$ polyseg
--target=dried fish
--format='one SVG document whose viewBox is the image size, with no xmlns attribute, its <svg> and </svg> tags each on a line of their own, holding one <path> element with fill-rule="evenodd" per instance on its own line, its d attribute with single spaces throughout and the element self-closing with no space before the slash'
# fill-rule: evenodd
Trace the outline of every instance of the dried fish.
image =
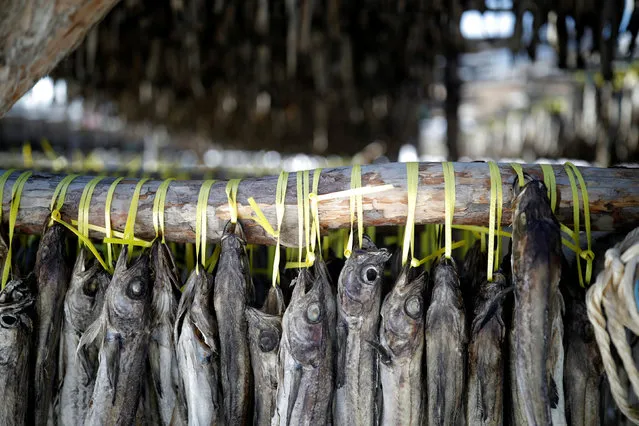
<svg viewBox="0 0 639 426">
<path fill-rule="evenodd" d="M 99 425 L 108 424 L 129 425 L 134 422 L 145 375 L 145 361 L 147 354 L 151 309 L 151 289 L 149 259 L 148 255 L 144 254 L 137 258 L 131 265 L 127 266 L 127 247 L 123 247 L 116 265 L 115 272 L 106 292 L 104 306 L 98 319 L 91 324 L 80 340 L 79 351 L 98 338 L 101 343 L 99 357 L 99 365 L 94 389 L 84 424 Z"/>
<path fill-rule="evenodd" d="M 33 274 L 30 274 L 25 280 L 10 280 L 0 294 L 0 393 L 3 398 L 3 402 L 0 406 L 0 425 L 21 425 L 26 424 L 27 414 L 29 379 L 29 362 L 30 340 L 33 329 L 31 308 L 36 300 L 31 289 L 35 286 Z"/>
<path fill-rule="evenodd" d="M 392 257 L 386 249 L 377 249 L 374 245 L 365 249 L 355 249 L 343 268 L 338 281 L 337 308 L 337 372 L 335 398 L 335 424 L 373 425 L 377 424 L 379 415 L 376 404 L 376 390 L 378 386 L 377 355 L 371 345 L 366 342 L 376 340 L 379 328 L 381 293 L 384 274 L 384 264 Z"/>
<path fill-rule="evenodd" d="M 219 327 L 220 355 L 220 367 L 224 412 L 224 418 L 227 423 L 232 425 L 247 424 L 250 420 L 250 410 L 252 398 L 252 378 L 248 340 L 248 327 L 246 317 L 245 308 L 253 303 L 255 289 L 249 274 L 249 266 L 244 240 L 233 232 L 232 224 L 227 226 L 221 240 L 221 250 L 215 282 L 214 297 L 215 312 Z M 237 223 L 236 227 L 241 231 L 241 227 Z"/>
<path fill-rule="evenodd" d="M 433 286 L 430 305 L 426 315 L 425 335 L 426 341 L 426 367 L 428 406 L 428 425 L 455 425 L 460 418 L 465 390 L 465 377 L 466 355 L 468 339 L 464 305 L 456 265 L 453 259 L 447 259 L 442 257 L 435 266 L 433 274 Z"/>
<path fill-rule="evenodd" d="M 93 322 L 97 319 L 103 308 L 104 296 L 110 280 L 110 276 L 95 259 L 88 260 L 90 254 L 84 246 L 80 250 L 73 269 L 69 286 L 64 302 L 64 316 L 60 348 L 60 358 L 59 375 L 62 381 L 58 403 L 57 422 L 61 425 L 75 425 L 83 423 L 94 388 L 95 376 L 98 366 L 98 355 L 99 347 L 96 343 L 87 344 L 79 354 L 77 348 L 82 335 Z"/>
</svg>

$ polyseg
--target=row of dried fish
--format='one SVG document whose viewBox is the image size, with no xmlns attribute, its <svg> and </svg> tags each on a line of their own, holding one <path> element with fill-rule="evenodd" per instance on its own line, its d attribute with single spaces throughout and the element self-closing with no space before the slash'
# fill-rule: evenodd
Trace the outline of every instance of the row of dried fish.
<svg viewBox="0 0 639 426">
<path fill-rule="evenodd" d="M 34 274 L 10 282 L 0 294 L 0 392 L 6 399 L 0 410 L 1 424 L 190 424 L 273 424 L 441 425 L 460 424 L 598 424 L 602 366 L 584 305 L 584 294 L 562 258 L 559 226 L 551 211 L 543 183 L 529 178 L 526 185 L 516 191 L 510 261 L 488 281 L 485 256 L 478 245 L 470 250 L 459 272 L 455 260 L 441 258 L 429 272 L 408 266 L 400 268 L 391 290 L 384 294 L 384 269 L 392 254 L 366 239 L 344 263 L 334 290 L 328 267 L 319 255 L 312 268 L 300 270 L 291 285 L 293 290 L 287 307 L 281 287 L 271 287 L 262 308 L 257 309 L 244 242 L 233 225 L 228 226 L 221 241 L 220 257 L 213 275 L 199 267 L 190 274 L 183 292 L 171 250 L 159 241 L 133 261 L 124 247 L 111 278 L 82 248 L 71 272 L 64 261 L 65 231 L 59 224 L 47 228 L 40 242 Z"/>
</svg>

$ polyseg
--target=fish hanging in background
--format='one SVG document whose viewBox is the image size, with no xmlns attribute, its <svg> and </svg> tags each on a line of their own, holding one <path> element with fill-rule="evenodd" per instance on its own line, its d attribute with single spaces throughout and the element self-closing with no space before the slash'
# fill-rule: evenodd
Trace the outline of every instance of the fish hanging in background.
<svg viewBox="0 0 639 426">
<path fill-rule="evenodd" d="M 69 288 L 64 299 L 64 315 L 60 348 L 60 363 L 58 373 L 62 382 L 58 399 L 57 422 L 61 425 L 75 425 L 83 423 L 94 388 L 96 373 L 98 366 L 99 345 L 94 342 L 85 346 L 82 351 L 77 351 L 81 336 L 98 317 L 102 311 L 105 293 L 110 281 L 110 276 L 94 258 L 89 260 L 88 256 L 92 256 L 86 248 L 81 247 L 72 272 Z"/>
<path fill-rule="evenodd" d="M 145 363 L 149 338 L 149 331 L 151 312 L 151 277 L 148 255 L 142 254 L 128 267 L 127 262 L 127 247 L 123 246 L 112 279 L 107 289 L 103 309 L 97 320 L 91 324 L 81 338 L 78 352 L 97 339 L 100 343 L 99 364 L 94 389 L 84 424 L 97 425 L 133 425 L 145 376 Z"/>
</svg>

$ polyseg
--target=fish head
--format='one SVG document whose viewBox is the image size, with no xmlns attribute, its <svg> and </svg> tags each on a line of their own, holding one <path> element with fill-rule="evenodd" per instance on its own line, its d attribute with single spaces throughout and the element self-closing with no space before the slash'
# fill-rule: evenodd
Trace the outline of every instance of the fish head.
<svg viewBox="0 0 639 426">
<path fill-rule="evenodd" d="M 345 313 L 351 315 L 360 315 L 371 310 L 373 302 L 378 299 L 381 292 L 384 275 L 384 265 L 391 258 L 391 253 L 384 249 L 375 249 L 371 248 L 367 250 L 355 249 L 351 256 L 346 262 L 340 275 L 338 293 L 339 291 L 340 304 Z"/>
<path fill-rule="evenodd" d="M 412 353 L 423 341 L 425 310 L 424 292 L 425 286 L 425 272 L 421 272 L 416 278 L 409 279 L 411 274 L 409 270 L 410 266 L 406 265 L 402 270 L 393 288 L 382 304 L 381 313 L 382 318 L 380 331 L 382 344 L 383 342 L 396 357 L 406 353 Z"/>
<path fill-rule="evenodd" d="M 180 295 L 180 284 L 179 273 L 172 254 L 168 246 L 157 239 L 151 249 L 151 258 L 154 275 L 154 281 L 152 295 L 153 323 L 169 319 L 171 323 L 174 321 L 175 313 Z"/>
<path fill-rule="evenodd" d="M 267 314 L 274 315 L 282 316 L 286 308 L 284 297 L 281 287 L 279 286 L 271 286 L 269 290 L 265 301 L 261 311 Z"/>
<path fill-rule="evenodd" d="M 251 345 L 258 348 L 260 352 L 278 354 L 280 340 L 282 335 L 281 316 L 277 315 L 271 315 L 263 312 L 252 307 L 247 307 L 246 311 L 249 333 L 249 341 Z"/>
<path fill-rule="evenodd" d="M 30 274 L 28 278 L 9 281 L 5 287 L 0 293 L 0 365 L 10 365 L 14 363 L 23 351 L 23 347 L 28 344 L 30 334 L 33 328 L 32 320 L 29 314 L 31 308 L 35 301 L 35 297 L 33 291 L 33 274 Z"/>
<path fill-rule="evenodd" d="M 131 265 L 127 265 L 127 246 L 124 246 L 118 259 L 112 280 L 107 291 L 107 302 L 109 306 L 109 320 L 114 326 L 122 331 L 141 331 L 146 328 L 148 321 L 151 290 L 149 255 L 143 254 L 133 261 Z"/>
<path fill-rule="evenodd" d="M 433 271 L 433 285 L 431 303 L 436 302 L 443 302 L 453 296 L 456 300 L 456 302 L 461 303 L 461 287 L 456 265 L 454 259 L 442 256 L 437 262 Z"/>
<path fill-rule="evenodd" d="M 288 334 L 288 340 L 291 354 L 296 361 L 303 365 L 317 367 L 320 363 L 325 348 L 329 343 L 328 312 L 323 288 L 318 281 L 314 281 L 308 270 L 302 269 L 297 278 L 290 303 L 284 315 L 284 320 Z"/>
<path fill-rule="evenodd" d="M 46 227 L 41 238 L 36 256 L 36 276 L 39 278 L 53 274 L 60 274 L 68 279 L 68 273 L 69 269 L 65 258 L 64 258 L 66 238 L 66 229 L 62 224 L 55 223 L 49 227 Z"/>
<path fill-rule="evenodd" d="M 221 248 L 219 264 L 226 264 L 230 270 L 234 270 L 246 276 L 246 278 L 250 278 L 250 272 L 248 260 L 248 256 L 246 250 L 246 242 L 240 235 L 233 233 L 224 233 L 220 242 Z"/>
<path fill-rule="evenodd" d="M 512 208 L 513 212 L 513 229 L 517 226 L 524 229 L 527 223 L 542 218 L 554 218 L 549 201 L 546 187 L 543 182 L 528 176 L 527 182 L 523 187 L 514 189 L 513 192 Z"/>
<path fill-rule="evenodd" d="M 101 308 L 104 295 L 110 279 L 108 272 L 104 271 L 95 258 L 89 259 L 89 251 L 83 246 L 79 252 L 74 265 L 68 290 L 65 299 L 65 309 L 67 319 L 79 330 L 83 330 L 97 317 L 98 313 Z"/>
</svg>

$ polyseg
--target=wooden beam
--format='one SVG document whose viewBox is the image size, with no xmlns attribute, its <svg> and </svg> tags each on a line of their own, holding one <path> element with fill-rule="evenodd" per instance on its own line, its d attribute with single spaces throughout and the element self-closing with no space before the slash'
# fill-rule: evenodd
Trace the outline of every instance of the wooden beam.
<svg viewBox="0 0 639 426">
<path fill-rule="evenodd" d="M 24 95 L 36 82 L 50 72 L 60 60 L 76 48 L 91 28 L 105 16 L 119 0 L 2 0 L 0 10 L 0 116 L 4 115 L 18 99 Z"/>
<path fill-rule="evenodd" d="M 619 230 L 639 225 L 639 174 L 636 169 L 616 168 L 589 168 L 580 168 L 588 189 L 592 229 L 602 231 Z M 393 185 L 391 190 L 363 196 L 364 221 L 366 226 L 393 226 L 405 224 L 407 209 L 406 182 L 406 169 L 404 163 L 362 166 L 362 186 Z M 456 175 L 456 200 L 454 224 L 488 225 L 490 186 L 489 169 L 487 163 L 454 163 Z M 165 217 L 166 240 L 181 242 L 193 242 L 195 233 L 195 212 L 201 181 L 173 181 L 166 196 Z M 239 215 L 249 242 L 263 244 L 273 244 L 275 240 L 252 219 L 253 212 L 247 201 L 247 197 L 253 197 L 271 224 L 275 225 L 275 196 L 277 176 L 241 180 L 237 196 Z M 17 232 L 40 233 L 49 212 L 49 204 L 55 188 L 63 176 L 36 172 L 25 184 L 16 224 Z M 441 163 L 421 163 L 419 167 L 419 183 L 416 213 L 416 224 L 444 223 L 444 184 Z M 219 181 L 213 185 L 208 202 L 207 236 L 211 240 L 218 240 L 229 217 L 229 211 L 225 189 L 227 181 Z M 142 186 L 134 235 L 149 240 L 154 237 L 152 210 L 154 195 L 161 181 L 151 180 Z M 336 198 L 319 202 L 319 213 L 322 231 L 350 226 L 349 198 Z M 297 246 L 297 218 L 296 177 L 294 173 L 289 176 L 281 243 L 288 246 Z M 124 179 L 116 188 L 111 211 L 112 228 L 123 232 L 136 179 Z M 558 194 L 557 218 L 569 226 L 573 224 L 572 195 L 567 176 L 562 166 L 553 166 L 556 175 Z M 350 189 L 350 168 L 334 168 L 322 170 L 318 191 L 320 195 Z M 90 176 L 79 176 L 69 186 L 61 217 L 68 222 L 77 218 L 79 198 Z M 113 178 L 106 178 L 95 187 L 89 215 L 91 225 L 104 226 L 105 196 Z M 511 218 L 510 204 L 515 173 L 508 164 L 500 164 L 503 194 L 503 212 L 502 225 L 509 226 Z M 14 172 L 4 186 L 2 222 L 8 222 L 11 189 L 20 173 Z M 522 165 L 525 172 L 542 179 L 540 165 Z M 93 236 L 100 238 L 104 236 L 97 232 Z M 581 227 L 585 226 L 582 214 Z"/>
</svg>

